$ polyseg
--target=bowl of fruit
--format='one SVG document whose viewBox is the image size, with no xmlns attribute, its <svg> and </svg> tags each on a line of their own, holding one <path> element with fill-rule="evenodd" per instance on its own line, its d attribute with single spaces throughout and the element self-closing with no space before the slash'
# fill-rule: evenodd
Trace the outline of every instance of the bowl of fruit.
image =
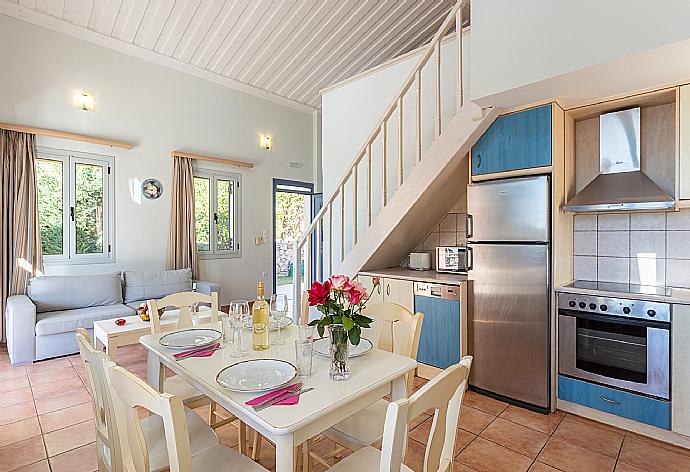
<svg viewBox="0 0 690 472">
<path fill-rule="evenodd" d="M 142 320 L 147 322 L 150 321 L 150 316 L 148 312 L 148 304 L 144 301 L 137 309 L 137 313 L 138 315 Z M 164 311 L 163 307 L 157 311 L 160 318 L 163 315 Z"/>
</svg>

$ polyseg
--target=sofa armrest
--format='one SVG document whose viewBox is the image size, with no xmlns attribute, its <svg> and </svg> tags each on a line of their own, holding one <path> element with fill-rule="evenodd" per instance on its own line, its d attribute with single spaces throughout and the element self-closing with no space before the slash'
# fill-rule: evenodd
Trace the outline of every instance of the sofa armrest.
<svg viewBox="0 0 690 472">
<path fill-rule="evenodd" d="M 203 293 L 209 295 L 213 292 L 217 292 L 220 300 L 221 290 L 221 286 L 216 283 L 205 281 L 195 280 L 194 282 L 196 285 L 196 292 Z"/>
<path fill-rule="evenodd" d="M 36 307 L 28 296 L 24 295 L 15 295 L 7 298 L 6 311 L 5 315 L 6 325 L 7 347 L 11 362 L 14 365 L 34 362 L 35 356 L 35 336 L 36 314 Z"/>
</svg>

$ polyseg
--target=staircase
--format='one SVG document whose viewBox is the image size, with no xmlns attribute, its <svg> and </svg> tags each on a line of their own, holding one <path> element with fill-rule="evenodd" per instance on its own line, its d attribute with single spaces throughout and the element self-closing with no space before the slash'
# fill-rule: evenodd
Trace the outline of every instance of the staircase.
<svg viewBox="0 0 690 472">
<path fill-rule="evenodd" d="M 295 313 L 299 313 L 302 290 L 314 280 L 320 280 L 335 272 L 353 276 L 366 265 L 384 267 L 400 264 L 400 255 L 408 253 L 442 217 L 449 209 L 448 202 L 457 201 L 464 192 L 469 170 L 468 154 L 471 146 L 478 140 L 499 114 L 495 109 L 484 110 L 473 104 L 464 102 L 463 94 L 462 19 L 464 2 L 458 2 L 452 9 L 381 119 L 357 154 L 332 194 L 298 243 L 295 253 L 293 282 Z M 442 123 L 442 107 L 447 107 L 441 88 L 441 42 L 454 29 L 458 51 L 453 66 L 458 68 L 454 114 L 446 123 Z M 429 64 L 434 70 L 434 141 L 428 150 L 422 151 L 422 128 L 428 118 L 422 114 L 422 70 Z M 414 168 L 405 176 L 403 151 L 404 125 L 406 119 L 412 119 L 416 130 Z M 388 174 L 390 159 L 397 160 L 396 187 L 391 193 Z M 405 98 L 416 100 L 416 113 L 402 115 Z M 390 138 L 397 140 L 396 156 L 388 155 Z M 388 131 L 391 120 L 396 120 L 398 132 L 392 137 Z M 379 146 L 380 162 L 376 162 L 378 169 L 373 168 L 375 146 Z M 372 176 L 377 171 L 381 178 L 374 182 Z M 380 209 L 374 214 L 375 203 Z"/>
</svg>

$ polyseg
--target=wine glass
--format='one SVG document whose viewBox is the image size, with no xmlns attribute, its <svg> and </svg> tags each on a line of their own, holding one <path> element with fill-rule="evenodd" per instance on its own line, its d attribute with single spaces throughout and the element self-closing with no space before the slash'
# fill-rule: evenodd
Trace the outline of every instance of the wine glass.
<svg viewBox="0 0 690 472">
<path fill-rule="evenodd" d="M 271 315 L 276 321 L 278 329 L 278 337 L 271 343 L 274 345 L 283 345 L 285 342 L 282 336 L 281 328 L 282 320 L 287 316 L 288 308 L 288 302 L 287 295 L 283 294 L 272 294 L 270 302 L 270 311 Z"/>
<path fill-rule="evenodd" d="M 231 355 L 234 357 L 243 357 L 247 355 L 247 351 L 242 349 L 242 330 L 246 327 L 249 316 L 249 303 L 245 300 L 237 300 L 230 303 L 230 319 L 233 326 L 234 330 L 237 335 L 237 339 L 234 345 L 234 350 Z"/>
</svg>

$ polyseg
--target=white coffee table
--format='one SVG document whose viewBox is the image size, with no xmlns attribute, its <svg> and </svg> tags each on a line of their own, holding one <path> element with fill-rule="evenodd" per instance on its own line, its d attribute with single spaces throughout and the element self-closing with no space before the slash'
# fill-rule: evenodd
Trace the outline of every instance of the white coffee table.
<svg viewBox="0 0 690 472">
<path fill-rule="evenodd" d="M 117 348 L 123 346 L 137 344 L 141 336 L 151 334 L 151 322 L 143 321 L 137 314 L 123 318 L 127 322 L 122 326 L 115 325 L 115 319 L 103 320 L 94 322 L 94 336 L 97 349 L 106 348 L 106 352 L 112 361 L 116 363 Z M 170 310 L 165 312 L 161 319 L 161 331 L 169 331 L 176 328 L 179 315 L 179 310 Z M 194 325 L 209 323 L 211 316 L 211 311 L 209 307 L 201 306 L 196 314 L 192 316 Z"/>
</svg>

